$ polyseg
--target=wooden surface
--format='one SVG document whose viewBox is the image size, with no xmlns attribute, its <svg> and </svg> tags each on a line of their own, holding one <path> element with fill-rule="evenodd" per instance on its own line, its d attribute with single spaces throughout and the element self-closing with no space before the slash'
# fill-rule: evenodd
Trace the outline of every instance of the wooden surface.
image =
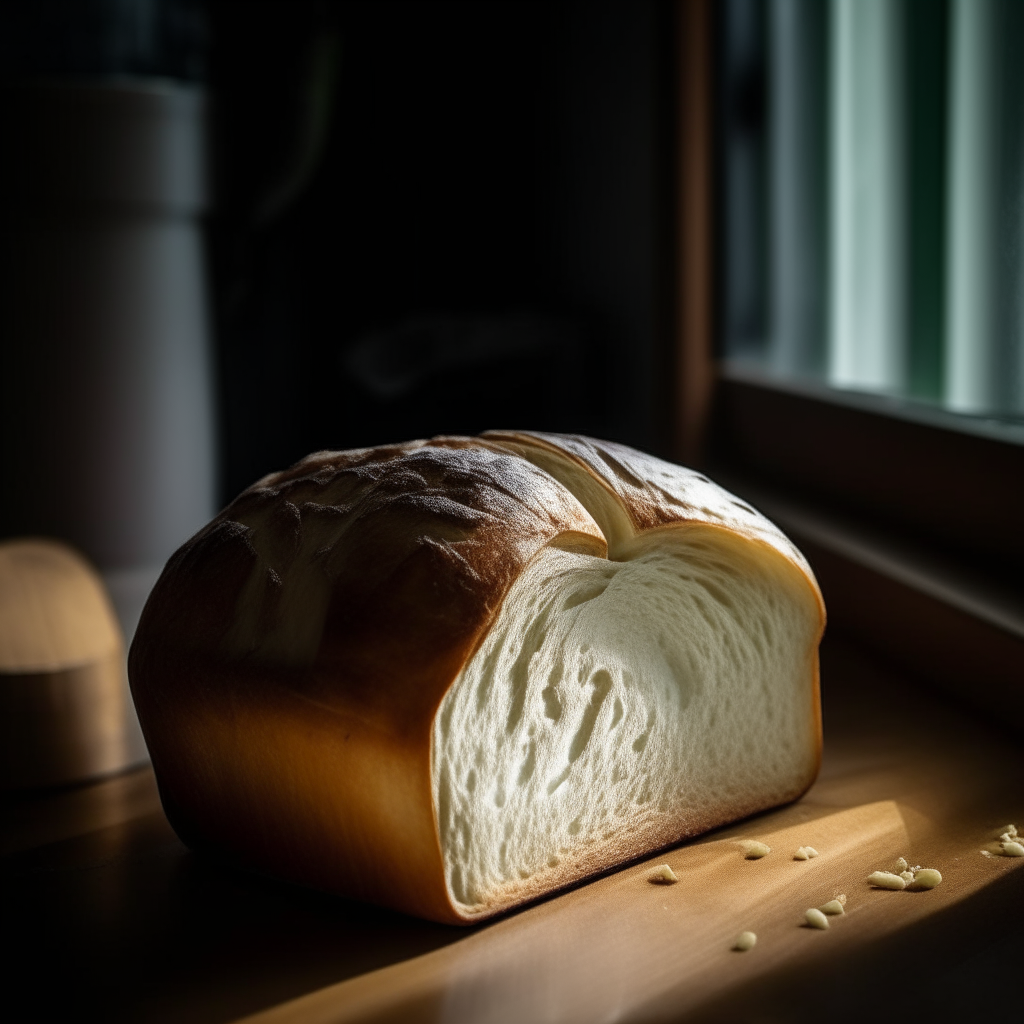
<svg viewBox="0 0 1024 1024">
<path fill-rule="evenodd" d="M 3 927 L 8 949 L 5 992 L 9 1004 L 33 1007 L 25 1019 L 222 1022 L 250 1015 L 260 1022 L 507 1021 L 730 1021 L 909 1020 L 958 1011 L 966 1020 L 992 1006 L 1015 1005 L 1015 983 L 1024 943 L 1016 922 L 1024 902 L 1024 861 L 980 855 L 996 826 L 1024 822 L 1024 759 L 1014 737 L 994 731 L 833 638 L 823 649 L 826 754 L 821 779 L 803 800 L 634 865 L 496 922 L 470 930 L 441 926 L 279 885 L 200 860 L 183 847 L 165 823 L 150 773 L 135 772 L 92 786 L 3 804 Z M 864 877 L 900 857 L 941 869 L 945 881 L 931 893 L 870 890 Z M 848 911 L 825 933 L 802 927 L 803 911 L 845 891 Z M 737 837 L 759 837 L 774 848 L 764 860 L 746 861 L 734 843 Z M 645 881 L 646 866 L 668 862 L 681 882 L 660 888 Z M 729 950 L 738 931 L 757 931 L 759 944 L 746 954 Z M 822 855 L 806 863 L 791 860 L 797 845 L 814 845 Z"/>
</svg>

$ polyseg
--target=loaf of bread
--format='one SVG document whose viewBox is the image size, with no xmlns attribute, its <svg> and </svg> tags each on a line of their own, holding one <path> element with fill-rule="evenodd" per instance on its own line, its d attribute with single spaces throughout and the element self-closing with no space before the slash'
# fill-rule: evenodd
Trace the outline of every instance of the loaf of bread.
<svg viewBox="0 0 1024 1024">
<path fill-rule="evenodd" d="M 167 813 L 185 842 L 263 873 L 444 922 L 475 922 L 655 850 L 802 795 L 816 776 L 821 746 L 817 653 L 825 618 L 820 593 L 805 559 L 772 523 L 703 476 L 620 445 L 574 436 L 495 431 L 477 438 L 447 437 L 361 450 L 318 453 L 253 485 L 172 557 L 149 600 L 132 645 L 129 676 Z"/>
</svg>

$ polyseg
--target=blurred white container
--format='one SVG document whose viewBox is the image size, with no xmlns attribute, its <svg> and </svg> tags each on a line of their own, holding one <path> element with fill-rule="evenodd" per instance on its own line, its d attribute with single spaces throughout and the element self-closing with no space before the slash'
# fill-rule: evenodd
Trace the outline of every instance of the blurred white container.
<svg viewBox="0 0 1024 1024">
<path fill-rule="evenodd" d="M 204 259 L 199 219 L 206 204 L 203 91 L 171 81 L 125 79 L 94 83 L 52 81 L 10 86 L 2 94 L 5 146 L 0 331 L 0 536 L 32 534 L 59 537 L 77 546 L 101 569 L 129 642 L 147 593 L 168 556 L 214 513 L 214 424 Z M 139 734 L 133 756 L 145 755 Z"/>
</svg>

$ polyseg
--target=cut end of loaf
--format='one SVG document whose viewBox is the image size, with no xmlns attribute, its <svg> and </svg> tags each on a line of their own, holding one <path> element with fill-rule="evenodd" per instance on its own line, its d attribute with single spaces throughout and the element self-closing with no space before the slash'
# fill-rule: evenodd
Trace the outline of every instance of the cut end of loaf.
<svg viewBox="0 0 1024 1024">
<path fill-rule="evenodd" d="M 636 856 L 800 795 L 817 771 L 816 644 L 819 621 L 815 597 L 801 572 L 772 550 L 711 526 L 688 525 L 637 537 L 610 560 L 549 548 L 543 550 L 513 586 L 489 635 L 447 693 L 433 725 L 432 774 L 440 840 L 450 899 L 461 918 L 485 917 Z"/>
</svg>

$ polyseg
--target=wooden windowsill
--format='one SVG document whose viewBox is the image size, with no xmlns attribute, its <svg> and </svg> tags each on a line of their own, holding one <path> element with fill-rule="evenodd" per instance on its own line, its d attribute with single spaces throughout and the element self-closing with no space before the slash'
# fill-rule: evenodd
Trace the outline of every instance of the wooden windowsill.
<svg viewBox="0 0 1024 1024">
<path fill-rule="evenodd" d="M 1024 500 L 1024 447 L 1015 428 L 993 433 L 953 428 L 960 418 L 942 413 L 943 423 L 927 421 L 921 416 L 895 415 L 888 400 L 788 385 L 766 377 L 740 373 L 728 364 L 717 380 L 711 427 L 711 459 L 753 479 L 767 481 L 778 492 L 786 491 L 841 510 L 844 515 L 897 530 L 911 531 L 924 541 L 994 567 L 1024 566 L 1024 532 L 1019 527 Z"/>
<path fill-rule="evenodd" d="M 953 412 L 933 403 L 911 398 L 903 398 L 861 390 L 834 388 L 811 376 L 796 377 L 774 372 L 760 361 L 751 359 L 727 359 L 718 364 L 718 377 L 723 380 L 777 391 L 812 401 L 830 403 L 875 416 L 883 416 L 954 433 L 961 433 L 997 442 L 1024 446 L 1024 422 L 988 416 Z"/>
<path fill-rule="evenodd" d="M 918 678 L 926 679 L 1003 725 L 1024 733 L 1024 608 L 1018 583 L 1024 558 L 1024 532 L 1018 527 L 1024 502 L 1024 445 L 1015 426 L 966 420 L 940 410 L 912 410 L 907 403 L 787 382 L 730 363 L 720 367 L 713 422 L 713 475 L 776 520 L 806 554 L 823 589 L 831 630 L 846 632 Z"/>
<path fill-rule="evenodd" d="M 255 1013 L 261 1022 L 561 1020 L 813 1020 L 914 1019 L 949 1009 L 1008 1004 L 1024 942 L 1005 921 L 1024 896 L 1024 861 L 979 854 L 998 825 L 1024 822 L 1024 769 L 1015 743 L 946 706 L 933 692 L 834 637 L 823 648 L 825 755 L 820 779 L 802 801 L 687 843 L 483 927 L 465 930 L 436 925 L 259 879 L 200 859 L 181 846 L 159 809 L 151 775 L 143 771 L 60 794 L 6 802 L 8 852 L 2 864 L 6 931 L 19 937 L 7 962 L 8 1001 L 32 1007 L 38 1019 L 225 1022 Z M 900 857 L 941 869 L 945 881 L 930 893 L 890 893 L 868 888 L 866 874 Z M 804 911 L 840 893 L 848 895 L 847 913 L 823 933 L 801 926 Z M 744 861 L 735 844 L 736 837 L 760 837 L 774 848 L 764 861 Z M 667 861 L 682 881 L 666 889 L 646 883 L 646 868 Z M 749 954 L 729 951 L 738 931 L 757 931 L 759 943 Z M 813 862 L 793 862 L 795 847 L 810 844 L 821 852 Z"/>
</svg>

